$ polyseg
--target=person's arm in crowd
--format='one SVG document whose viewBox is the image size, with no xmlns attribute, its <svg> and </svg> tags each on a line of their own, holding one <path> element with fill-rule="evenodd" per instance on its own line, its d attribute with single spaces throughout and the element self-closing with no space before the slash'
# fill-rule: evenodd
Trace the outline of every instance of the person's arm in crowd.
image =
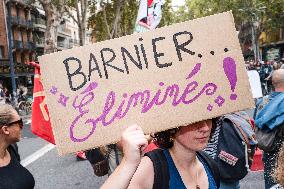
<svg viewBox="0 0 284 189">
<path fill-rule="evenodd" d="M 142 127 L 136 126 L 138 125 L 133 125 L 125 130 L 122 134 L 121 142 L 122 144 L 123 152 L 124 156 L 121 163 L 120 164 L 101 187 L 100 189 L 110 189 L 114 188 L 119 189 L 126 189 L 128 186 L 132 177 L 134 174 L 141 160 L 141 154 L 142 152 L 146 147 L 148 143 L 146 138 L 141 128 Z"/>
</svg>

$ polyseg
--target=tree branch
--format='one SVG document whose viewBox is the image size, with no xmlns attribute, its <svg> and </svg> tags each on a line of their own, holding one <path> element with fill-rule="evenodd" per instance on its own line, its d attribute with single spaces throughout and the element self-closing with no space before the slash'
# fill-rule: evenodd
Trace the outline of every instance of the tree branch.
<svg viewBox="0 0 284 189">
<path fill-rule="evenodd" d="M 114 37 L 116 37 L 117 29 L 118 25 L 117 27 L 119 20 L 120 22 L 120 18 L 121 8 L 124 4 L 125 1 L 123 0 L 118 0 L 117 6 L 116 9 L 115 17 L 113 18 L 115 18 L 113 22 L 112 30 L 111 35 L 112 39 Z"/>
<path fill-rule="evenodd" d="M 103 13 L 103 18 L 105 25 L 107 33 L 109 37 L 110 40 L 112 38 L 109 27 L 107 20 L 105 8 L 105 6 L 102 2 L 101 5 Z"/>
<path fill-rule="evenodd" d="M 74 23 L 75 21 L 78 26 L 78 22 L 74 16 L 70 11 L 68 8 L 69 7 L 65 5 L 64 7 L 65 11 L 68 15 L 69 16 L 74 20 Z"/>
</svg>

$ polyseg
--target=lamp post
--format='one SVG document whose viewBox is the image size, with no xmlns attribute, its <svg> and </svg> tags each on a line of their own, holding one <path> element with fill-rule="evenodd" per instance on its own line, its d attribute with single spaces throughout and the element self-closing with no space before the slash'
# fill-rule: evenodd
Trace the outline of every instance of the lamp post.
<svg viewBox="0 0 284 189">
<path fill-rule="evenodd" d="M 11 17 L 11 2 L 8 0 L 7 2 L 7 6 L 8 16 L 7 21 L 8 45 L 9 59 L 10 69 L 10 73 L 12 85 L 12 103 L 15 104 L 16 104 L 16 99 L 17 93 L 16 86 L 15 75 L 14 62 L 12 52 L 13 47 L 12 44 L 12 34 Z"/>
</svg>

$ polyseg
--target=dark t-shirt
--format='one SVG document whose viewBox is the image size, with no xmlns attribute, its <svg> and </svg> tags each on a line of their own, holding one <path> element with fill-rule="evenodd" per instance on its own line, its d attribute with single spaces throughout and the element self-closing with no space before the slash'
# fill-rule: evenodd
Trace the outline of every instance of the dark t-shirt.
<svg viewBox="0 0 284 189">
<path fill-rule="evenodd" d="M 8 148 L 9 154 L 10 152 L 11 159 L 10 163 L 6 166 L 2 167 L 0 167 L 0 189 L 33 189 L 35 184 L 35 181 L 33 176 L 27 169 L 23 167 L 17 159 L 15 152 L 10 148 Z"/>
</svg>

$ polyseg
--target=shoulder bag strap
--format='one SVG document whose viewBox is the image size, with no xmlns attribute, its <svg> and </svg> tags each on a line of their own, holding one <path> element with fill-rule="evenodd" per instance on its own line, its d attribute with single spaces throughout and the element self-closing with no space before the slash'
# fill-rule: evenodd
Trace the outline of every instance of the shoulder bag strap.
<svg viewBox="0 0 284 189">
<path fill-rule="evenodd" d="M 145 154 L 145 156 L 149 157 L 151 160 L 153 164 L 154 170 L 154 180 L 153 189 L 168 189 L 169 187 L 169 172 L 166 158 L 163 152 L 164 151 L 160 149 L 156 149 Z"/>
<path fill-rule="evenodd" d="M 212 172 L 215 182 L 217 186 L 218 189 L 220 186 L 220 175 L 218 167 L 214 159 L 211 158 L 206 152 L 200 151 L 201 152 L 197 152 L 197 153 L 208 166 Z"/>
<path fill-rule="evenodd" d="M 119 163 L 118 150 L 116 145 L 114 145 L 114 149 L 116 162 L 117 166 L 118 166 L 120 162 Z"/>
</svg>

